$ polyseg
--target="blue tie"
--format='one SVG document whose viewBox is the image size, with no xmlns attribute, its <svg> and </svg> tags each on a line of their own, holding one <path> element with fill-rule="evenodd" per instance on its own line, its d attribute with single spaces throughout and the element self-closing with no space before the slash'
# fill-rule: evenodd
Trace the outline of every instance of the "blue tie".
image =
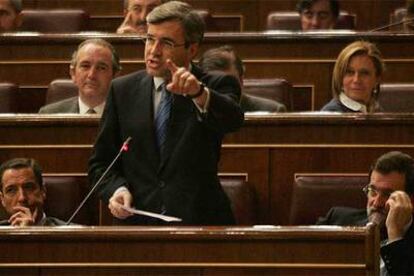
<svg viewBox="0 0 414 276">
<path fill-rule="evenodd" d="M 167 131 L 168 121 L 170 114 L 172 100 L 172 96 L 170 92 L 169 92 L 165 89 L 165 85 L 164 83 L 161 87 L 161 98 L 160 102 L 156 116 L 155 121 L 156 135 L 157 143 L 161 156 L 163 153 L 167 135 Z"/>
</svg>

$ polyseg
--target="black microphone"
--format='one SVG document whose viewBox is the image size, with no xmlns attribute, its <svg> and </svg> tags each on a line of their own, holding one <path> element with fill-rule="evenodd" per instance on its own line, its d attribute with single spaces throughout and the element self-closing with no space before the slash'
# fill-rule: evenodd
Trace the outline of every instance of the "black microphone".
<svg viewBox="0 0 414 276">
<path fill-rule="evenodd" d="M 116 156 L 95 184 L 79 205 L 72 215 L 66 223 L 66 225 L 69 225 L 80 210 L 95 190 L 105 177 L 106 175 L 113 166 L 117 160 L 118 160 L 122 153 L 128 151 L 128 145 L 132 138 L 133 137 L 128 137 L 124 142 L 117 155 Z"/>
<path fill-rule="evenodd" d="M 404 19 L 398 22 L 393 23 L 389 24 L 379 27 L 376 28 L 368 31 L 369 32 L 374 32 L 379 31 L 390 28 L 391 27 L 400 25 L 405 23 L 412 22 L 414 21 L 414 18 L 406 18 L 408 19 Z"/>
</svg>

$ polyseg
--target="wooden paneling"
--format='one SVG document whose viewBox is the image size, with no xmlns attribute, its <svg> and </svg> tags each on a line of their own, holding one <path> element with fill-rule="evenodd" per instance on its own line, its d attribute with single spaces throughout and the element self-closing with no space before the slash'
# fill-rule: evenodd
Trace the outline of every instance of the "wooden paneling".
<svg viewBox="0 0 414 276">
<path fill-rule="evenodd" d="M 190 0 L 185 2 L 187 2 L 197 9 L 208 9 L 214 15 L 241 15 L 244 19 L 245 30 L 250 31 L 259 31 L 264 30 L 267 16 L 269 12 L 274 11 L 295 10 L 296 0 L 194 0 Z M 341 9 L 357 15 L 357 30 L 368 30 L 388 23 L 390 13 L 395 9 L 405 5 L 405 0 L 340 0 Z M 121 0 L 90 0 L 86 1 L 76 0 L 31 0 L 25 2 L 25 8 L 81 8 L 86 10 L 93 16 L 122 15 L 123 5 Z"/>
<path fill-rule="evenodd" d="M 283 274 L 296 275 L 320 275 L 324 274 L 351 275 L 377 275 L 379 271 L 379 235 L 374 226 L 363 227 L 325 228 L 289 227 L 262 229 L 244 227 L 240 228 L 158 227 L 116 227 L 49 228 L 0 229 L 0 240 L 2 244 L 0 274 L 15 275 L 55 275 L 135 275 L 139 274 L 150 275 L 275 275 Z"/>
<path fill-rule="evenodd" d="M 246 78 L 285 78 L 295 86 L 313 86 L 312 102 L 306 104 L 314 110 L 319 110 L 331 97 L 331 79 L 333 67 L 338 54 L 347 44 L 357 39 L 363 38 L 377 43 L 383 54 L 387 69 L 383 79 L 384 82 L 412 82 L 411 69 L 414 65 L 414 34 L 401 35 L 373 34 L 364 33 L 348 34 L 321 34 L 317 36 L 306 34 L 229 33 L 223 34 L 207 34 L 201 51 L 224 44 L 232 44 L 246 65 Z M 71 53 L 82 40 L 88 38 L 87 35 L 23 35 L 19 36 L 7 35 L 0 36 L 0 81 L 8 81 L 27 86 L 47 85 L 55 78 L 69 78 L 68 70 Z M 99 35 L 112 43 L 116 48 L 120 55 L 123 68 L 122 75 L 144 68 L 143 55 L 144 45 L 139 37 L 131 36 Z"/>
<path fill-rule="evenodd" d="M 287 225 L 288 221 L 293 179 L 295 173 L 366 173 L 374 160 L 386 151 L 401 150 L 414 156 L 414 116 L 410 114 L 376 114 L 372 115 L 356 114 L 329 115 L 292 113 L 290 114 L 277 114 L 265 116 L 247 115 L 244 126 L 237 132 L 227 135 L 224 140 L 219 168 L 220 173 L 247 174 L 249 184 L 255 192 L 258 200 L 258 223 Z M 70 115 L 55 116 L 27 115 L 10 116 L 2 115 L 0 119 L 0 131 L 6 135 L 0 135 L 0 162 L 13 157 L 23 156 L 37 158 L 42 165 L 45 173 L 71 173 L 86 174 L 87 164 L 98 129 L 99 118 Z"/>
</svg>

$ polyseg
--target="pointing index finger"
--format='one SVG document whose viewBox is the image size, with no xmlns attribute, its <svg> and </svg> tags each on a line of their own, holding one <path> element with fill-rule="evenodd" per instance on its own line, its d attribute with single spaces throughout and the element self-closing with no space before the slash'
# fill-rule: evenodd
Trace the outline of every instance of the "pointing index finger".
<svg viewBox="0 0 414 276">
<path fill-rule="evenodd" d="M 169 58 L 166 62 L 167 67 L 173 75 L 179 68 L 179 66 L 178 68 L 176 64 L 175 66 L 175 63 L 170 59 Z"/>
</svg>

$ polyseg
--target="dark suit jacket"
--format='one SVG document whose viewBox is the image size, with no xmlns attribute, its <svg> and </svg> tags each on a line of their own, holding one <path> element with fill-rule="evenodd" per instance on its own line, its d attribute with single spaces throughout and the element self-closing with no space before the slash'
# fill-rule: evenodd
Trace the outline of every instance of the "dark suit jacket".
<svg viewBox="0 0 414 276">
<path fill-rule="evenodd" d="M 263 98 L 249 95 L 243 94 L 241 98 L 241 102 L 240 103 L 241 107 L 244 112 L 264 111 L 273 112 L 286 112 L 286 106 L 280 103 L 273 100 Z"/>
<path fill-rule="evenodd" d="M 243 124 L 244 116 L 239 106 L 240 88 L 236 79 L 230 76 L 220 75 L 207 75 L 194 65 L 192 73 L 209 88 L 211 97 L 207 114 L 200 113 L 191 99 L 178 95 L 174 95 L 168 130 L 165 153 L 161 159 L 155 141 L 153 107 L 153 79 L 144 70 L 113 80 L 102 117 L 100 129 L 89 165 L 89 177 L 94 184 L 118 152 L 122 143 L 127 137 L 131 136 L 130 150 L 123 154 L 99 189 L 101 197 L 107 201 L 119 187 L 126 186 L 132 194 L 135 208 L 180 217 L 184 224 L 209 225 L 232 224 L 234 220 L 228 199 L 221 187 L 217 174 L 222 138 L 225 133 L 236 130 Z M 142 220 L 140 224 L 151 224 L 154 222 Z"/>
<path fill-rule="evenodd" d="M 391 275 L 414 275 L 414 227 L 413 222 L 409 229 L 408 229 L 404 238 L 381 247 L 380 253 L 385 265 L 387 272 Z M 368 222 L 366 210 L 364 209 L 357 209 L 345 207 L 335 207 L 330 210 L 326 216 L 318 220 L 317 224 L 322 225 L 340 225 L 344 226 L 348 225 L 357 226 L 364 226 Z"/>
<path fill-rule="evenodd" d="M 79 113 L 79 109 L 78 96 L 74 97 L 63 100 L 44 106 L 40 108 L 39 113 L 47 114 L 56 113 Z"/>
<path fill-rule="evenodd" d="M 67 224 L 63 221 L 53 217 L 47 217 L 41 222 L 42 223 L 36 226 L 60 226 L 65 225 Z M 3 220 L 1 221 L 0 222 L 0 226 L 8 226 L 11 224 L 7 221 L 9 220 Z"/>
</svg>

